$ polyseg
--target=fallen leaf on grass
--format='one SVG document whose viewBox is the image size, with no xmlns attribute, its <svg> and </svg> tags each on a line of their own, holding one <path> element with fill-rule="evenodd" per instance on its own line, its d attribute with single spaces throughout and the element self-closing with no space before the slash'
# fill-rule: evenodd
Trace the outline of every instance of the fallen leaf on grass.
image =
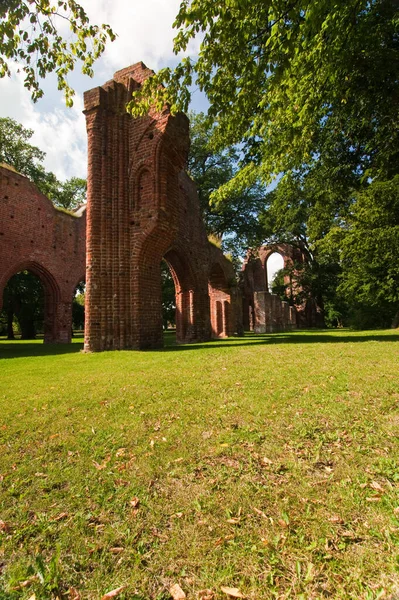
<svg viewBox="0 0 399 600">
<path fill-rule="evenodd" d="M 186 599 L 186 595 L 180 586 L 176 583 L 171 587 L 169 591 L 173 599 L 174 600 L 182 600 Z"/>
<path fill-rule="evenodd" d="M 198 593 L 198 600 L 213 600 L 214 598 L 214 594 L 212 590 L 208 589 L 203 589 L 205 590 L 200 590 Z"/>
<path fill-rule="evenodd" d="M 384 488 L 377 482 L 376 481 L 372 481 L 370 485 L 371 488 L 377 491 L 384 492 Z"/>
<path fill-rule="evenodd" d="M 227 523 L 234 525 L 236 525 L 240 523 L 240 518 L 229 518 L 228 520 L 227 518 Z"/>
<path fill-rule="evenodd" d="M 253 507 L 253 509 L 257 514 L 266 519 L 267 519 L 267 515 L 261 510 L 255 507 Z"/>
<path fill-rule="evenodd" d="M 124 548 L 122 547 L 112 547 L 111 549 L 110 547 L 110 552 L 114 554 L 118 554 L 124 551 Z"/>
<path fill-rule="evenodd" d="M 342 524 L 344 522 L 342 518 L 338 515 L 334 515 L 329 518 L 329 520 L 330 522 L 338 524 Z"/>
<path fill-rule="evenodd" d="M 33 575 L 33 576 L 21 582 L 16 586 L 12 588 L 11 587 L 11 591 L 16 591 L 27 587 L 36 581 L 40 580 L 38 579 L 40 578 L 36 575 Z"/>
<path fill-rule="evenodd" d="M 64 519 L 68 517 L 68 513 L 64 512 L 61 512 L 60 514 L 55 517 L 54 517 L 53 521 L 59 521 Z"/>
<path fill-rule="evenodd" d="M 0 532 L 7 533 L 10 531 L 10 528 L 8 524 L 2 520 L 0 518 Z"/>
<path fill-rule="evenodd" d="M 245 598 L 245 596 L 240 592 L 238 588 L 233 588 L 221 586 L 221 591 L 225 593 L 227 595 L 234 598 Z"/>
<path fill-rule="evenodd" d="M 71 587 L 68 591 L 69 600 L 80 600 L 81 598 L 80 593 L 75 588 Z"/>
<path fill-rule="evenodd" d="M 261 459 L 261 463 L 265 465 L 269 465 L 273 464 L 273 461 L 270 459 L 266 457 L 262 457 Z"/>
<path fill-rule="evenodd" d="M 126 586 L 122 586 L 120 587 L 115 589 L 109 592 L 102 596 L 101 600 L 108 600 L 117 596 L 124 590 L 126 589 Z"/>
<path fill-rule="evenodd" d="M 283 519 L 278 519 L 278 522 L 281 527 L 285 528 L 289 527 L 289 523 L 288 523 Z"/>
<path fill-rule="evenodd" d="M 110 456 L 109 456 L 105 458 L 102 464 L 100 464 L 94 460 L 92 461 L 94 466 L 97 470 L 101 470 L 105 469 L 108 463 L 110 462 L 111 458 Z"/>
<path fill-rule="evenodd" d="M 133 497 L 130 501 L 130 506 L 132 506 L 134 508 L 138 507 L 140 502 L 139 498 L 137 497 Z"/>
</svg>

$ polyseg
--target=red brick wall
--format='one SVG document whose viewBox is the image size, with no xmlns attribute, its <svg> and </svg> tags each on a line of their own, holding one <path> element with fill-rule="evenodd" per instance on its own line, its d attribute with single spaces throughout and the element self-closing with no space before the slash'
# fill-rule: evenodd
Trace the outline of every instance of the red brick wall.
<svg viewBox="0 0 399 600">
<path fill-rule="evenodd" d="M 161 114 L 153 113 L 146 117 L 134 119 L 124 111 L 131 94 L 151 73 L 141 62 L 115 74 L 114 79 L 102 86 L 85 93 L 85 105 L 89 151 L 88 180 L 86 328 L 85 348 L 89 351 L 130 348 L 155 348 L 163 344 L 162 326 L 160 265 L 164 257 L 169 265 L 176 286 L 177 323 L 177 339 L 181 342 L 208 340 L 211 336 L 210 294 L 213 298 L 213 286 L 208 290 L 211 272 L 215 261 L 215 251 L 208 241 L 200 213 L 199 202 L 195 187 L 184 171 L 189 146 L 188 119 L 182 114 L 172 117 L 166 108 Z M 234 276 L 232 267 L 217 250 L 217 261 L 222 262 L 226 280 L 223 290 L 227 326 L 223 333 L 232 333 L 235 329 L 236 318 L 231 283 Z"/>
<path fill-rule="evenodd" d="M 0 309 L 3 301 L 3 290 L 11 276 L 22 270 L 29 270 L 40 278 L 43 285 L 45 297 L 45 342 L 70 342 L 72 326 L 71 309 L 73 296 L 76 285 L 85 277 L 85 214 L 79 217 L 70 215 L 55 209 L 52 203 L 25 177 L 5 167 L 0 167 Z"/>
<path fill-rule="evenodd" d="M 283 243 L 264 246 L 251 251 L 244 262 L 242 282 L 243 308 L 243 323 L 245 329 L 251 329 L 259 333 L 294 329 L 302 322 L 299 315 L 300 311 L 293 307 L 291 311 L 289 306 L 274 295 L 268 292 L 267 261 L 270 255 L 276 252 L 282 256 L 285 268 L 295 263 L 303 263 L 305 259 L 303 253 L 298 249 L 288 244 Z"/>
</svg>

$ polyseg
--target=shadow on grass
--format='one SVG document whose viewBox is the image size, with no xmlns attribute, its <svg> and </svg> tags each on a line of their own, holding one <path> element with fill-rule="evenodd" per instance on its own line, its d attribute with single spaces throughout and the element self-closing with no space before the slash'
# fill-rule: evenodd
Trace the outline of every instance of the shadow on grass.
<svg viewBox="0 0 399 600">
<path fill-rule="evenodd" d="M 174 341 L 165 340 L 165 347 L 159 350 L 160 352 L 171 351 L 178 351 L 198 349 L 226 348 L 229 347 L 261 345 L 282 344 L 298 344 L 339 343 L 352 343 L 376 341 L 379 342 L 390 342 L 399 341 L 399 334 L 366 334 L 363 332 L 354 332 L 351 334 L 341 334 L 337 332 L 336 335 L 326 333 L 321 330 L 315 331 L 309 330 L 302 333 L 296 333 L 284 334 L 280 333 L 270 334 L 254 334 L 248 333 L 246 337 L 229 338 L 220 340 L 201 343 L 179 345 Z"/>
<path fill-rule="evenodd" d="M 83 338 L 82 341 L 76 341 L 70 344 L 45 344 L 39 340 L 33 341 L 16 340 L 11 342 L 0 340 L 0 359 L 7 359 L 38 356 L 47 356 L 69 354 L 80 352 L 83 348 Z"/>
<path fill-rule="evenodd" d="M 393 333 L 379 334 L 360 332 L 337 332 L 327 333 L 326 330 L 307 330 L 301 332 L 265 334 L 255 334 L 249 333 L 244 337 L 239 337 L 223 339 L 206 342 L 180 345 L 176 343 L 175 335 L 170 333 L 164 333 L 165 347 L 156 350 L 152 349 L 143 350 L 149 352 L 168 352 L 202 350 L 211 350 L 215 348 L 228 348 L 250 346 L 280 344 L 294 345 L 299 344 L 342 343 L 354 343 L 375 341 L 380 342 L 399 342 L 399 334 Z M 11 342 L 0 340 L 0 359 L 7 359 L 38 356 L 36 357 L 79 353 L 83 348 L 83 339 L 76 340 L 70 344 L 44 344 L 39 341 L 29 342 L 20 340 Z"/>
</svg>

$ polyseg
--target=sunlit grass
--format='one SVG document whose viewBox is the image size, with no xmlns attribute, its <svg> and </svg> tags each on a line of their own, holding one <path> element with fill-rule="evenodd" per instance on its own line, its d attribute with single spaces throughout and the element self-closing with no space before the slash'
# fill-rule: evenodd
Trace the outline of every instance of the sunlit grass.
<svg viewBox="0 0 399 600">
<path fill-rule="evenodd" d="M 164 351 L 82 354 L 80 339 L 69 346 L 46 346 L 39 342 L 0 342 L 0 599 L 65 598 L 97 599 L 111 589 L 126 586 L 117 598 L 142 600 L 170 598 L 169 587 L 178 582 L 189 598 L 197 598 L 200 590 L 211 589 L 214 599 L 226 598 L 220 586 L 237 587 L 248 599 L 289 598 L 387 598 L 399 591 L 399 422 L 398 333 L 388 331 L 355 333 L 322 331 L 247 337 L 176 347 L 170 334 Z"/>
</svg>

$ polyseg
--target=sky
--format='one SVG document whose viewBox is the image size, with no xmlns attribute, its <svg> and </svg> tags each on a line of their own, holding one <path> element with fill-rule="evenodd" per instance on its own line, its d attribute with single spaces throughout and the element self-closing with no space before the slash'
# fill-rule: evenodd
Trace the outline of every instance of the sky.
<svg viewBox="0 0 399 600">
<path fill-rule="evenodd" d="M 73 176 L 87 178 L 87 150 L 85 120 L 83 114 L 83 92 L 104 83 L 110 79 L 117 70 L 141 61 L 155 71 L 165 66 L 172 66 L 178 62 L 178 58 L 173 53 L 173 39 L 175 32 L 171 26 L 179 10 L 180 0 L 147 0 L 143 2 L 139 0 L 80 0 L 81 4 L 85 9 L 92 23 L 109 23 L 118 37 L 113 43 L 109 42 L 103 55 L 94 65 L 95 76 L 91 78 L 75 72 L 68 80 L 76 92 L 73 108 L 66 108 L 62 92 L 58 91 L 55 77 L 51 76 L 43 81 L 44 97 L 34 104 L 31 99 L 30 94 L 23 86 L 23 79 L 14 67 L 12 77 L 0 79 L 0 116 L 13 118 L 35 132 L 30 141 L 46 153 L 45 168 L 55 173 L 59 179 L 64 180 Z M 206 109 L 206 99 L 198 92 L 194 92 L 192 108 L 197 111 Z M 194 57 L 197 53 L 199 42 L 193 42 L 189 49 L 189 54 Z M 70 34 L 65 24 L 60 26 L 65 28 L 64 34 Z"/>
</svg>

